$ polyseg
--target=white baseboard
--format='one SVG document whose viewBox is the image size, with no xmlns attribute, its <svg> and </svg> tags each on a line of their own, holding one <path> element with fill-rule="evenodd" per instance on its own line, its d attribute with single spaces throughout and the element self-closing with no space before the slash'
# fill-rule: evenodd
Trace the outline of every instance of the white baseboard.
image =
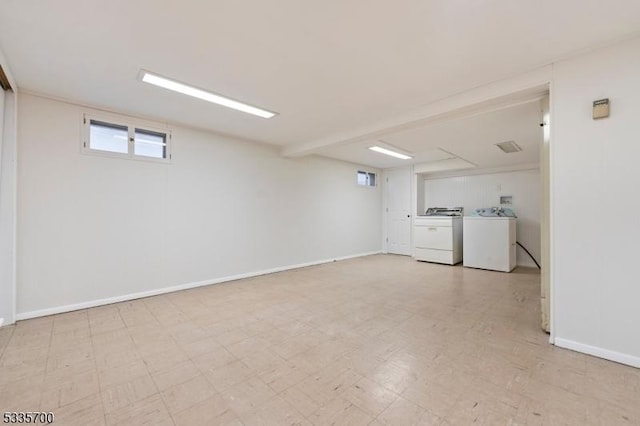
<svg viewBox="0 0 640 426">
<path fill-rule="evenodd" d="M 608 360 L 632 366 L 640 369 L 640 357 L 630 355 L 606 349 L 585 344 L 565 339 L 558 337 L 554 337 L 555 345 L 564 348 L 572 350 Z"/>
<path fill-rule="evenodd" d="M 382 253 L 380 251 L 377 251 L 345 256 L 329 259 L 314 261 L 300 264 L 285 266 L 269 269 L 202 281 L 189 283 L 168 287 L 141 292 L 111 297 L 55 307 L 32 311 L 19 313 L 16 314 L 16 320 L 22 320 L 68 312 L 121 302 L 189 289 L 232 281 L 247 278 L 295 269 L 327 263 L 361 257 L 373 255 Z"/>
</svg>

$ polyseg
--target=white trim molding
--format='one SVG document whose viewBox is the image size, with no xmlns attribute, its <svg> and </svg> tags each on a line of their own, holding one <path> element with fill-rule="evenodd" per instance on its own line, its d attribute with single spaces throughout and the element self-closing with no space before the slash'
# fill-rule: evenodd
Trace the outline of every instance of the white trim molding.
<svg viewBox="0 0 640 426">
<path fill-rule="evenodd" d="M 554 339 L 556 346 L 572 350 L 597 357 L 620 363 L 638 368 L 640 368 L 640 357 L 622 353 L 611 350 L 585 344 L 562 338 L 556 336 Z"/>
<path fill-rule="evenodd" d="M 21 313 L 16 314 L 16 320 L 23 320 L 57 314 L 74 311 L 121 302 L 154 296 L 164 294 L 216 284 L 248 278 L 280 272 L 349 259 L 381 254 L 381 251 L 370 252 L 351 255 L 279 267 L 236 275 L 189 283 L 174 286 L 117 296 L 83 302 Z"/>
</svg>

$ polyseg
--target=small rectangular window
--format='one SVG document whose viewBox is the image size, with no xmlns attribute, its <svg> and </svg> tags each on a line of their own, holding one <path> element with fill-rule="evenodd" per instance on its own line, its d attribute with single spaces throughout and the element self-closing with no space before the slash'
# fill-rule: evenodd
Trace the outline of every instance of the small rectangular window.
<svg viewBox="0 0 640 426">
<path fill-rule="evenodd" d="M 96 153 L 102 153 L 108 156 L 135 159 L 144 159 L 156 161 L 165 161 L 170 159 L 169 143 L 170 135 L 168 131 L 147 128 L 121 122 L 114 123 L 103 119 L 84 116 L 83 120 L 85 127 L 83 146 L 85 152 Z"/>
<path fill-rule="evenodd" d="M 134 155 L 156 158 L 166 158 L 166 134 L 135 128 Z"/>
<path fill-rule="evenodd" d="M 89 148 L 95 150 L 118 153 L 128 153 L 128 130 L 127 126 L 116 125 L 95 120 L 90 120 Z"/>
<path fill-rule="evenodd" d="M 376 175 L 377 174 L 368 172 L 362 171 L 357 171 L 357 181 L 358 185 L 375 187 L 376 185 Z"/>
</svg>

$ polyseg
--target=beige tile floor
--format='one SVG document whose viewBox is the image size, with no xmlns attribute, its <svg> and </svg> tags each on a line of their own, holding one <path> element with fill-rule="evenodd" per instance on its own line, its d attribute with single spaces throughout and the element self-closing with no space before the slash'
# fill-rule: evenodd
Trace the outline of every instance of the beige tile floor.
<svg viewBox="0 0 640 426">
<path fill-rule="evenodd" d="M 0 329 L 0 411 L 54 411 L 57 424 L 72 425 L 217 425 L 334 425 L 576 424 L 640 424 L 640 370 L 550 346 L 539 328 L 539 276 L 535 270 L 523 269 L 509 274 L 422 263 L 404 257 L 379 255 L 307 268 L 27 321 Z"/>
</svg>

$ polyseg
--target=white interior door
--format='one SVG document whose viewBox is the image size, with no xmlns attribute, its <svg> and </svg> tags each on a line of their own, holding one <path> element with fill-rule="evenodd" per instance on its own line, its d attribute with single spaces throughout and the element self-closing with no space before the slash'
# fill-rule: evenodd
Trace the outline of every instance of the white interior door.
<svg viewBox="0 0 640 426">
<path fill-rule="evenodd" d="M 386 190 L 387 252 L 392 254 L 411 255 L 411 166 L 406 168 L 392 169 L 386 171 Z"/>
</svg>

